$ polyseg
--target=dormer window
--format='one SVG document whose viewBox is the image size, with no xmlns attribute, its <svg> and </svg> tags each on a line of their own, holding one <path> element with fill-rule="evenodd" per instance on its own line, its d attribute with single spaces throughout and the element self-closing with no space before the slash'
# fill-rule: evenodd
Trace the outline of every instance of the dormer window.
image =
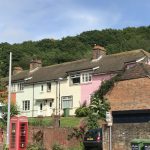
<svg viewBox="0 0 150 150">
<path fill-rule="evenodd" d="M 80 84 L 80 74 L 73 74 L 75 75 L 71 75 L 71 78 L 70 76 L 72 84 Z"/>
</svg>

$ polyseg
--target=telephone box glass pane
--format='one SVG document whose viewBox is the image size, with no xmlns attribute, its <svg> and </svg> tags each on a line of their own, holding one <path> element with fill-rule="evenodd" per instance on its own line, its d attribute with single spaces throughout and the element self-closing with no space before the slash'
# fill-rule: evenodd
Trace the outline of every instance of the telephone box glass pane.
<svg viewBox="0 0 150 150">
<path fill-rule="evenodd" d="M 19 143 L 20 147 L 21 148 L 25 148 L 26 146 L 26 123 L 21 123 L 20 126 L 20 145 Z"/>
</svg>

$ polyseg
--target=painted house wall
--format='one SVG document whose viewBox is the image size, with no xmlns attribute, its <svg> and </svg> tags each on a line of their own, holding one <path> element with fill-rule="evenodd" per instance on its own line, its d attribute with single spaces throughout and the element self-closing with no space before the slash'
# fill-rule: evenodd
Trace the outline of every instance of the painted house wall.
<svg viewBox="0 0 150 150">
<path fill-rule="evenodd" d="M 32 85 L 27 85 L 29 86 L 25 86 L 23 91 L 16 92 L 16 102 L 20 112 L 20 115 L 24 115 L 30 117 L 32 116 L 32 110 L 31 112 L 32 106 L 33 94 L 33 90 Z M 25 101 L 26 100 L 30 100 L 30 110 L 24 111 L 23 110 L 23 101 Z"/>
<path fill-rule="evenodd" d="M 16 104 L 16 93 L 11 93 L 11 103 Z"/>
<path fill-rule="evenodd" d="M 111 79 L 114 75 L 115 74 L 109 74 L 107 75 L 96 75 L 92 76 L 92 82 L 90 83 L 85 84 L 81 84 L 81 102 L 80 100 L 81 105 L 86 102 L 87 105 L 91 104 L 90 103 L 90 99 L 92 95 L 92 93 L 93 95 L 95 91 L 98 90 L 101 85 L 103 81 Z"/>
<path fill-rule="evenodd" d="M 49 91 L 47 91 L 47 83 L 43 83 L 37 84 L 34 85 L 34 116 L 40 115 L 47 116 L 51 116 L 51 115 L 56 107 L 56 84 L 55 82 L 51 82 L 51 90 Z M 42 104 L 42 110 L 40 110 L 40 104 Z M 41 91 L 41 87 L 43 84 L 43 91 Z M 52 102 L 52 107 L 50 107 L 50 102 Z"/>
<path fill-rule="evenodd" d="M 16 102 L 21 114 L 30 117 L 36 117 L 40 115 L 45 116 L 50 116 L 53 114 L 59 113 L 59 84 L 56 82 L 51 82 L 51 91 L 47 91 L 47 83 L 38 83 L 33 86 L 34 85 L 25 85 L 23 91 L 16 92 Z M 82 105 L 85 101 L 89 106 L 90 102 L 90 98 L 93 93 L 101 86 L 102 81 L 108 80 L 114 76 L 113 74 L 109 74 L 107 75 L 94 75 L 92 78 L 92 82 L 86 83 L 74 84 L 70 84 L 70 77 L 68 76 L 66 80 L 60 81 L 60 108 L 62 105 L 62 96 L 72 96 L 73 98 L 73 106 L 70 110 L 70 115 L 74 115 L 75 114 L 75 110 Z M 23 101 L 25 101 L 26 100 L 30 100 L 30 110 L 23 111 Z M 42 102 L 42 110 L 40 110 L 40 105 Z M 63 114 L 63 111 L 61 107 L 60 113 Z M 41 91 L 41 85 L 43 85 L 43 91 Z M 52 107 L 50 107 L 50 103 L 52 100 Z M 56 96 L 56 92 L 57 94 L 57 99 Z M 44 100 L 48 99 L 47 100 L 47 101 Z M 57 109 L 56 107 L 57 104 Z"/>
<path fill-rule="evenodd" d="M 15 92 L 14 95 L 16 92 L 16 102 L 20 112 L 21 112 L 21 115 L 24 115 L 30 117 L 36 117 L 40 115 L 47 116 L 51 116 L 53 112 L 54 113 L 56 114 L 56 108 L 57 110 L 57 115 L 59 111 L 59 84 L 56 82 L 51 82 L 51 91 L 47 91 L 47 83 L 40 83 L 33 85 L 25 85 L 23 91 Z M 70 115 L 74 115 L 76 108 L 78 108 L 80 105 L 81 91 L 80 84 L 74 85 L 70 85 L 70 83 L 69 76 L 66 80 L 62 81 L 60 81 L 60 107 L 61 105 L 61 97 L 64 96 L 72 96 L 73 98 L 73 108 L 70 109 Z M 25 101 L 26 100 L 30 100 L 30 110 L 23 111 L 23 101 Z M 52 107 L 50 107 L 50 102 L 53 98 Z M 42 102 L 42 110 L 40 110 L 40 105 Z M 43 85 L 43 91 L 41 91 L 41 85 Z M 60 113 L 63 114 L 63 110 L 61 108 Z M 56 92 L 57 94 L 57 99 L 56 96 Z M 47 98 L 47 102 L 45 101 Z M 57 109 L 56 107 L 57 104 Z"/>
<path fill-rule="evenodd" d="M 73 107 L 74 108 L 70 109 L 70 115 L 74 115 L 75 114 L 75 110 L 79 107 L 80 107 L 80 102 L 81 96 L 80 98 L 81 94 L 81 88 L 80 84 L 76 84 L 74 85 L 70 84 L 70 77 L 68 76 L 66 81 L 61 81 L 60 88 L 61 92 L 60 90 L 60 94 L 61 98 L 63 96 L 73 96 Z"/>
</svg>

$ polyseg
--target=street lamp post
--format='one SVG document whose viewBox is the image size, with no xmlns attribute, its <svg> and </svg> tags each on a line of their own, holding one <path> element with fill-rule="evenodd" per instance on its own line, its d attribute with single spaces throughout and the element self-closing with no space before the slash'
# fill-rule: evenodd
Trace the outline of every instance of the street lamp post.
<svg viewBox="0 0 150 150">
<path fill-rule="evenodd" d="M 8 106 L 7 121 L 7 128 L 6 143 L 8 149 L 9 147 L 9 141 L 10 133 L 9 129 L 10 125 L 10 109 L 11 95 L 11 80 L 12 66 L 12 52 L 10 52 L 9 68 L 9 79 L 8 94 Z"/>
</svg>

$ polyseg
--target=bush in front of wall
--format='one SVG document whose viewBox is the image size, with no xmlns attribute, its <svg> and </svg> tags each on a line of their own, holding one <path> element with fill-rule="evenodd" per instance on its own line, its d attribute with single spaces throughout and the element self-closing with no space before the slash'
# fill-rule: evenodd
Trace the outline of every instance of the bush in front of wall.
<svg viewBox="0 0 150 150">
<path fill-rule="evenodd" d="M 60 144 L 55 143 L 52 147 L 52 150 L 64 150 Z"/>
<path fill-rule="evenodd" d="M 28 145 L 27 150 L 47 150 L 43 147 L 41 147 L 43 146 L 37 143 L 32 144 Z"/>
<path fill-rule="evenodd" d="M 86 106 L 86 103 L 83 104 L 83 105 L 76 109 L 76 112 L 75 110 L 76 117 L 87 117 L 89 113 L 89 107 Z"/>
</svg>

